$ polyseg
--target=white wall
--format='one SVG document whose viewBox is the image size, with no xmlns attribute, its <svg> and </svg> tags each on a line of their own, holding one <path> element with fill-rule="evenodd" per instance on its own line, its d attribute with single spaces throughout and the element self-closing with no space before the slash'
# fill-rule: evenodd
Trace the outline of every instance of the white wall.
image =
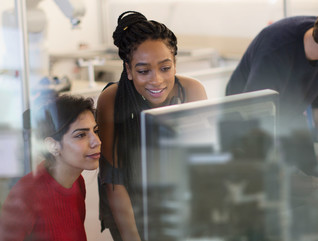
<svg viewBox="0 0 318 241">
<path fill-rule="evenodd" d="M 111 35 L 114 30 L 119 14 L 126 10 L 135 10 L 140 11 L 146 15 L 146 17 L 160 21 L 164 23 L 178 35 L 220 36 L 235 37 L 243 37 L 252 38 L 265 26 L 269 23 L 283 17 L 283 0 L 82 0 L 86 8 L 86 14 L 79 29 L 72 30 L 70 22 L 63 14 L 53 0 L 42 0 L 39 5 L 39 8 L 43 9 L 46 14 L 48 22 L 46 43 L 50 52 L 77 51 L 79 44 L 83 43 L 87 44 L 90 49 L 105 43 L 103 36 L 105 34 L 107 38 L 107 43 L 112 45 Z M 318 7 L 317 0 L 287 0 L 288 6 L 288 13 L 292 15 L 307 14 L 317 15 L 318 11 Z M 1 1 L 1 10 L 13 7 L 14 1 L 7 1 Z"/>
<path fill-rule="evenodd" d="M 47 44 L 50 52 L 54 52 L 73 51 L 78 49 L 79 44 L 85 43 L 91 48 L 99 46 L 105 42 L 102 35 L 106 35 L 106 43 L 112 45 L 112 41 L 111 37 L 117 23 L 117 18 L 123 11 L 130 10 L 136 10 L 145 14 L 147 18 L 157 20 L 164 23 L 178 35 L 218 36 L 235 37 L 252 38 L 266 25 L 283 17 L 284 11 L 283 0 L 82 0 L 86 8 L 86 14 L 79 29 L 72 30 L 69 21 L 63 14 L 53 0 L 42 0 L 38 6 L 44 10 L 48 17 Z M 317 15 L 318 11 L 318 5 L 316 0 L 287 0 L 288 6 L 288 14 L 293 15 L 305 14 L 308 15 Z"/>
<path fill-rule="evenodd" d="M 78 29 L 72 29 L 69 19 L 65 17 L 65 16 L 58 7 L 53 0 L 43 0 L 39 5 L 40 8 L 44 10 L 47 16 L 48 21 L 47 34 L 47 45 L 50 52 L 61 52 L 66 51 L 68 52 L 78 50 L 79 44 L 83 43 L 88 45 L 88 47 L 95 47 L 101 44 L 100 28 L 100 22 L 98 16 L 98 10 L 99 6 L 97 5 L 98 1 L 96 0 L 82 0 L 86 8 L 86 12 Z"/>
<path fill-rule="evenodd" d="M 165 23 L 177 36 L 181 44 L 203 47 L 216 47 L 222 54 L 235 55 L 241 55 L 245 50 L 249 43 L 262 28 L 275 21 L 284 17 L 284 0 L 163 0 L 107 0 L 107 13 L 108 19 L 106 22 L 108 27 L 107 30 L 108 42 L 111 43 L 112 32 L 116 26 L 118 16 L 123 12 L 129 10 L 141 11 L 148 19 L 153 19 Z M 308 14 L 317 15 L 318 11 L 318 7 L 317 0 L 287 0 L 289 13 L 291 15 Z"/>
<path fill-rule="evenodd" d="M 113 10 L 110 13 L 110 18 L 111 28 L 115 28 L 116 20 L 120 13 L 126 10 L 136 10 L 142 12 L 150 19 L 154 19 L 163 22 L 177 34 L 213 35 L 236 36 L 252 37 L 256 33 L 264 26 L 270 22 L 278 19 L 283 16 L 282 6 L 281 2 L 265 0 L 209 0 L 182 1 L 174 0 L 166 1 L 154 0 L 150 1 L 142 0 L 144 1 L 108 0 L 109 8 Z"/>
</svg>

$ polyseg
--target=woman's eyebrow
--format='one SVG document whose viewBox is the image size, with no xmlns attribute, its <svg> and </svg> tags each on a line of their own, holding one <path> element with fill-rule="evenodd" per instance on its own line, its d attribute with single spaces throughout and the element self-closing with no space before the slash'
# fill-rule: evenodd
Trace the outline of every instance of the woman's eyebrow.
<svg viewBox="0 0 318 241">
<path fill-rule="evenodd" d="M 89 131 L 89 128 L 77 128 L 79 129 L 75 129 L 72 133 L 74 133 L 78 131 Z"/>
<path fill-rule="evenodd" d="M 166 58 L 168 59 L 165 59 L 161 61 L 157 62 L 160 64 L 167 62 L 173 62 L 170 58 Z"/>
<path fill-rule="evenodd" d="M 136 67 L 141 66 L 145 66 L 149 65 L 149 64 L 141 62 L 138 63 L 134 66 Z"/>
<path fill-rule="evenodd" d="M 71 133 L 74 133 L 78 131 L 88 131 L 91 129 L 89 128 L 78 128 L 72 131 L 74 132 Z M 96 124 L 93 128 L 94 130 L 97 129 L 98 129 L 98 125 Z"/>
<path fill-rule="evenodd" d="M 135 67 L 142 66 L 147 66 L 151 64 L 148 63 L 140 62 L 136 64 Z M 160 64 L 167 62 L 174 62 L 169 58 L 162 60 L 157 63 Z"/>
</svg>

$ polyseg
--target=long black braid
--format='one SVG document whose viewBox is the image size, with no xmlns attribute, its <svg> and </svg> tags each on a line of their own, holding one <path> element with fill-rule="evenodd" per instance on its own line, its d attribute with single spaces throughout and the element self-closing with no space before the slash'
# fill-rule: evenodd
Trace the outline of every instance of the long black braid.
<svg viewBox="0 0 318 241">
<path fill-rule="evenodd" d="M 314 39 L 317 44 L 318 42 L 318 17 L 314 24 L 313 30 L 313 34 L 312 34 Z"/>
<path fill-rule="evenodd" d="M 134 87 L 133 82 L 128 79 L 125 63 L 127 63 L 130 67 L 133 53 L 141 43 L 149 39 L 153 40 L 162 39 L 175 56 L 177 53 L 177 39 L 173 32 L 168 29 L 165 25 L 152 20 L 147 20 L 145 16 L 135 11 L 128 11 L 121 14 L 118 19 L 118 25 L 113 34 L 114 43 L 118 48 L 118 53 L 123 62 L 123 71 L 118 85 L 118 89 L 115 100 L 114 119 L 115 124 L 114 129 L 114 142 L 113 150 L 117 153 L 119 167 L 123 167 L 125 171 L 125 182 L 128 189 L 135 169 L 133 165 L 140 159 L 140 111 L 150 108 L 150 107 L 144 99 L 139 94 Z"/>
</svg>

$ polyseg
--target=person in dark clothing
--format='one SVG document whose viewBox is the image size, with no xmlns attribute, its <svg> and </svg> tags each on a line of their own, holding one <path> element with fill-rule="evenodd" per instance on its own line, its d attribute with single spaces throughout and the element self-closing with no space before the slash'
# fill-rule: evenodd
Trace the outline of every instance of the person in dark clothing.
<svg viewBox="0 0 318 241">
<path fill-rule="evenodd" d="M 317 17 L 311 16 L 297 16 L 283 19 L 272 24 L 262 30 L 253 40 L 244 54 L 239 64 L 232 75 L 226 87 L 226 95 L 229 95 L 263 89 L 272 89 L 278 91 L 280 96 L 280 110 L 289 114 L 302 114 L 311 103 L 315 100 L 318 95 L 318 21 Z"/>
<path fill-rule="evenodd" d="M 230 95 L 258 90 L 265 89 L 273 89 L 279 93 L 279 121 L 280 119 L 279 131 L 281 136 L 285 136 L 300 131 L 309 130 L 306 121 L 305 113 L 308 107 L 318 108 L 317 102 L 318 92 L 318 21 L 317 16 L 295 16 L 282 19 L 266 27 L 254 38 L 241 59 L 237 67 L 233 73 L 226 87 L 226 95 Z M 316 161 L 314 155 L 307 161 L 297 162 L 305 172 L 311 173 L 315 170 L 311 168 L 316 166 Z"/>
<path fill-rule="evenodd" d="M 273 89 L 279 93 L 278 104 L 278 125 L 277 129 L 278 139 L 279 160 L 286 164 L 283 173 L 289 166 L 290 180 L 290 190 L 289 204 L 292 209 L 292 220 L 290 220 L 291 234 L 298 239 L 303 235 L 309 235 L 312 231 L 314 234 L 317 224 L 318 208 L 315 204 L 316 200 L 318 168 L 316 155 L 313 144 L 316 130 L 310 127 L 315 126 L 315 119 L 308 116 L 314 116 L 317 111 L 318 103 L 318 16 L 295 16 L 282 19 L 264 28 L 253 40 L 242 57 L 237 67 L 234 71 L 226 87 L 226 95 L 230 95 L 264 89 Z M 301 225 L 302 222 L 310 225 Z"/>
</svg>

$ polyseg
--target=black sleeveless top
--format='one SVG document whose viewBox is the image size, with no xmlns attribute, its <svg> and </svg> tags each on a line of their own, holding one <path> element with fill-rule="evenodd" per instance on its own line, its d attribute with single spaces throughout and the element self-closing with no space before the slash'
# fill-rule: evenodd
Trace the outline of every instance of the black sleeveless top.
<svg viewBox="0 0 318 241">
<path fill-rule="evenodd" d="M 101 222 L 101 231 L 108 227 L 111 231 L 114 241 L 121 240 L 119 236 L 116 238 L 113 234 L 118 232 L 116 225 L 109 206 L 105 184 L 114 184 L 125 185 L 125 180 L 124 175 L 123 168 L 115 168 L 101 155 L 99 163 L 98 185 L 99 189 L 99 218 Z M 180 104 L 186 102 L 186 97 L 184 88 L 177 77 L 175 77 L 175 83 L 178 87 L 177 96 L 173 96 L 170 101 L 168 105 Z M 135 212 L 139 212 L 142 201 L 142 193 L 138 190 L 134 192 L 135 201 L 132 201 L 133 207 L 135 213 L 135 217 L 140 215 Z M 142 234 L 143 224 L 136 220 L 137 225 L 140 236 Z M 110 82 L 104 87 L 103 91 L 108 87 L 113 84 L 118 84 L 118 82 Z M 151 108 L 147 102 L 143 101 L 145 105 L 143 108 L 147 109 Z M 135 94 L 141 97 L 139 93 L 135 90 Z M 141 197 L 136 198 L 136 194 Z"/>
</svg>

